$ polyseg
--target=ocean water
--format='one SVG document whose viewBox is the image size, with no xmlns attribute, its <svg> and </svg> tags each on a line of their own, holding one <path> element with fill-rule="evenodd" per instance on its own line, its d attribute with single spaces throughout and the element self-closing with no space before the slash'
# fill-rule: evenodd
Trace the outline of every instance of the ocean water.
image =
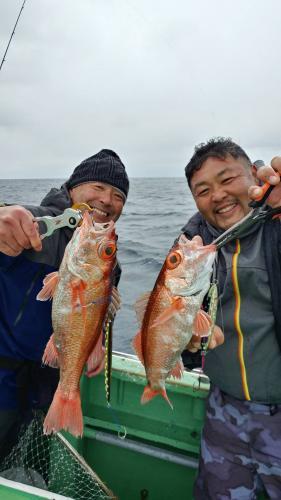
<svg viewBox="0 0 281 500">
<path fill-rule="evenodd" d="M 152 289 L 167 253 L 184 224 L 195 211 L 195 206 L 184 177 L 182 178 L 139 178 L 131 179 L 129 195 L 122 215 L 117 223 L 118 243 L 118 258 L 122 268 L 122 276 L 119 286 L 122 302 L 122 306 L 117 315 L 114 325 L 114 335 L 113 346 L 114 350 L 125 352 L 132 352 L 131 341 L 138 329 L 134 308 L 135 301 L 141 294 Z M 8 203 L 31 204 L 39 204 L 42 199 L 51 187 L 59 187 L 65 181 L 61 179 L 44 179 L 6 180 L 0 179 L 0 200 Z"/>
</svg>

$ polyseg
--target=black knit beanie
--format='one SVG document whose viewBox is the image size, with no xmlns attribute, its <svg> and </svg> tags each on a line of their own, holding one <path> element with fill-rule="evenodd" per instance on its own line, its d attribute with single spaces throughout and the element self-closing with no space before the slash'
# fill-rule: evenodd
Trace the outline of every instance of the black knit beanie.
<svg viewBox="0 0 281 500">
<path fill-rule="evenodd" d="M 93 182 L 103 182 L 111 185 L 122 191 L 126 200 L 129 188 L 129 180 L 124 165 L 117 154 L 113 151 L 108 149 L 102 149 L 100 152 L 82 161 L 74 170 L 66 184 L 68 190 L 84 183 Z"/>
</svg>

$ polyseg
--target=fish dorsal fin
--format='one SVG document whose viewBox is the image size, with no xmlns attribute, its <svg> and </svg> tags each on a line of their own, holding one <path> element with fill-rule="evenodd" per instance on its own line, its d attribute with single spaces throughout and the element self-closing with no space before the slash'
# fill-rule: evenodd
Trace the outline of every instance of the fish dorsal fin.
<svg viewBox="0 0 281 500">
<path fill-rule="evenodd" d="M 146 308 L 151 294 L 151 290 L 147 292 L 143 293 L 136 301 L 134 306 L 139 326 L 141 326 Z"/>
<path fill-rule="evenodd" d="M 118 290 L 115 286 L 113 286 L 111 294 L 111 300 L 109 304 L 107 312 L 105 321 L 112 320 L 115 316 L 117 311 L 120 309 L 121 305 L 121 299 L 120 294 Z"/>
</svg>

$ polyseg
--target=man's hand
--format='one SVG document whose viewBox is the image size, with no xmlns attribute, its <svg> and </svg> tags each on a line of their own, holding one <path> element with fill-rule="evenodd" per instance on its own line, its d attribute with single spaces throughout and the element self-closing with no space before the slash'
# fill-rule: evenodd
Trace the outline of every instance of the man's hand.
<svg viewBox="0 0 281 500">
<path fill-rule="evenodd" d="M 34 218 L 31 212 L 22 207 L 17 205 L 12 205 L 14 206 L 0 207 L 0 251 L 9 256 L 18 256 L 23 250 L 32 248 L 37 251 L 42 250 L 42 244 L 38 230 L 38 224 L 33 220 Z"/>
<path fill-rule="evenodd" d="M 271 160 L 271 164 L 268 166 L 263 166 L 258 169 L 256 173 L 256 176 L 258 180 L 262 181 L 262 183 L 267 182 L 272 185 L 275 185 L 276 187 L 272 192 L 268 198 L 266 202 L 269 205 L 274 208 L 281 205 L 281 185 L 280 181 L 281 169 L 281 156 L 276 156 Z M 261 196 L 262 192 L 261 188 L 258 186 L 251 186 L 248 191 L 250 199 L 255 200 Z"/>
<path fill-rule="evenodd" d="M 215 324 L 214 329 L 208 347 L 208 349 L 213 349 L 222 344 L 223 344 L 224 340 L 224 335 L 221 329 L 221 328 L 216 325 Z M 198 351 L 201 347 L 201 337 L 198 335 L 193 335 L 189 343 L 187 344 L 186 349 L 193 353 Z"/>
</svg>

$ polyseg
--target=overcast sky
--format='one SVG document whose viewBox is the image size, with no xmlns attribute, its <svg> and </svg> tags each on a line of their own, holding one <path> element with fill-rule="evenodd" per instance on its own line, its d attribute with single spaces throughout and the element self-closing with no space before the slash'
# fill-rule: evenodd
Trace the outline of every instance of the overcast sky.
<svg viewBox="0 0 281 500">
<path fill-rule="evenodd" d="M 80 161 L 105 147 L 114 149 L 125 163 L 130 176 L 183 176 L 185 164 L 193 153 L 194 145 L 217 135 L 229 136 L 245 148 L 252 160 L 259 158 L 269 161 L 271 157 L 281 152 L 280 138 L 281 128 L 281 2 L 276 0 L 43 0 L 27 0 L 0 75 L 0 178 L 55 177 L 66 178 Z M 0 54 L 2 58 L 23 0 L 0 0 Z"/>
</svg>

